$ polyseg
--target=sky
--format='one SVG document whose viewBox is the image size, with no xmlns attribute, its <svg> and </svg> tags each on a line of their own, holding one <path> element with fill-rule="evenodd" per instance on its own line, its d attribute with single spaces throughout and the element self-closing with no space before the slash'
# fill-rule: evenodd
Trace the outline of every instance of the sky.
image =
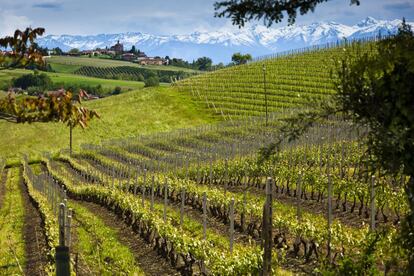
<svg viewBox="0 0 414 276">
<path fill-rule="evenodd" d="M 141 32 L 159 35 L 188 34 L 197 31 L 209 31 L 226 28 L 231 29 L 236 27 L 232 25 L 230 19 L 224 18 L 215 18 L 213 5 L 216 0 L 113 0 L 109 1 L 101 0 L 0 0 L 0 36 L 12 34 L 16 28 L 35 27 L 44 27 L 47 34 L 60 34 L 83 35 L 105 33 Z M 333 21 L 349 25 L 353 25 L 369 16 L 379 19 L 387 20 L 400 19 L 404 16 L 409 22 L 414 22 L 414 0 L 361 0 L 361 6 L 350 5 L 350 0 L 331 0 L 317 6 L 314 13 L 298 17 L 296 24 L 305 24 L 323 21 Z M 285 20 L 275 26 L 283 26 L 287 24 Z"/>
</svg>

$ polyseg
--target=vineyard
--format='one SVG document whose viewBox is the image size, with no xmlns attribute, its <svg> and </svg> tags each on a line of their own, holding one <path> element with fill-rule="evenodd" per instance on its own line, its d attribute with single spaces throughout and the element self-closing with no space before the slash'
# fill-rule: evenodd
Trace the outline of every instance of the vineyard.
<svg viewBox="0 0 414 276">
<path fill-rule="evenodd" d="M 195 73 L 190 73 L 182 71 L 156 70 L 134 67 L 128 66 L 106 67 L 101 67 L 83 66 L 78 69 L 74 71 L 74 74 L 86 76 L 90 77 L 94 77 L 106 79 L 116 79 L 138 81 L 143 81 L 148 78 L 154 75 L 158 76 L 161 82 L 170 83 L 176 80 L 183 79 L 197 74 Z"/>
<path fill-rule="evenodd" d="M 222 118 L 221 122 L 144 134 L 104 140 L 100 143 L 85 143 L 73 155 L 63 148 L 57 155 L 46 152 L 36 161 L 25 155 L 14 166 L 0 160 L 0 274 L 28 274 L 53 275 L 69 269 L 76 275 L 259 275 L 268 268 L 273 275 L 336 274 L 338 267 L 349 267 L 349 275 L 355 275 L 352 264 L 362 263 L 373 267 L 376 274 L 401 274 L 404 265 L 397 230 L 409 209 L 404 188 L 409 178 L 401 172 L 390 175 L 368 160 L 367 129 L 345 121 L 339 116 L 320 120 L 294 141 L 282 140 L 276 154 L 265 160 L 260 159 L 259 151 L 279 138 L 282 121 L 299 111 L 314 107 L 334 94 L 334 61 L 344 53 L 358 49 L 371 53 L 375 50 L 374 44 L 369 42 L 362 45 L 348 44 L 338 47 L 278 57 L 227 68 L 174 82 L 172 91 L 189 96 L 199 104 L 205 104 L 209 111 Z M 75 73 L 102 78 L 113 78 L 120 75 L 136 77 L 144 72 L 139 68 L 116 66 L 94 67 L 82 66 Z"/>
<path fill-rule="evenodd" d="M 259 116 L 267 112 L 277 112 L 285 110 L 314 106 L 319 102 L 327 98 L 335 93 L 334 81 L 335 77 L 335 61 L 347 52 L 362 51 L 375 51 L 375 44 L 368 42 L 364 43 L 352 42 L 337 47 L 294 54 L 290 54 L 272 59 L 266 59 L 244 65 L 227 68 L 215 72 L 199 75 L 195 77 L 174 83 L 177 90 L 190 95 L 196 100 L 204 104 L 216 114 L 227 120 L 245 118 L 249 116 Z"/>
</svg>

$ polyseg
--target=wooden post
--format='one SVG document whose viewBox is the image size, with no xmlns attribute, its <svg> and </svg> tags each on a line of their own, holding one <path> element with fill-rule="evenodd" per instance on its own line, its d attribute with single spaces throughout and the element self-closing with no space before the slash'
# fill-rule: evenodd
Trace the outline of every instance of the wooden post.
<svg viewBox="0 0 414 276">
<path fill-rule="evenodd" d="M 332 188 L 331 177 L 329 173 L 328 176 L 328 245 L 327 243 L 328 259 L 328 260 L 330 264 L 332 260 L 331 243 L 331 236 L 332 232 L 331 228 L 332 222 Z"/>
<path fill-rule="evenodd" d="M 225 162 L 225 172 L 224 183 L 225 181 L 224 186 L 224 196 L 225 194 L 225 197 L 227 192 L 229 179 L 228 174 L 228 160 L 226 157 Z"/>
<path fill-rule="evenodd" d="M 166 221 L 166 215 L 167 211 L 166 210 L 168 202 L 168 185 L 167 178 L 165 178 L 164 196 L 164 207 L 163 218 L 165 223 Z"/>
<path fill-rule="evenodd" d="M 212 157 L 210 157 L 210 161 L 209 172 L 209 184 L 213 184 L 213 174 L 212 161 Z"/>
<path fill-rule="evenodd" d="M 263 267 L 262 276 L 268 276 L 272 274 L 271 266 L 272 250 L 272 214 L 273 216 L 272 207 L 272 178 L 268 177 L 266 184 L 266 199 L 263 211 L 262 245 L 264 248 L 263 263 Z"/>
<path fill-rule="evenodd" d="M 183 224 L 184 211 L 185 199 L 185 188 L 182 188 L 181 191 L 181 199 L 180 216 L 180 225 L 182 228 Z"/>
<path fill-rule="evenodd" d="M 234 234 L 234 199 L 233 197 L 230 203 L 229 217 L 230 221 L 230 228 L 229 232 L 230 236 L 230 253 L 233 253 Z"/>
<path fill-rule="evenodd" d="M 56 247 L 55 259 L 56 267 L 56 275 L 59 276 L 70 276 L 70 256 L 69 249 L 70 248 L 65 245 L 65 204 L 62 202 L 59 206 L 59 246 Z"/>
<path fill-rule="evenodd" d="M 301 201 L 301 197 L 302 187 L 301 183 L 302 179 L 302 175 L 300 172 L 299 177 L 299 178 L 297 182 L 296 194 L 297 198 L 297 218 L 299 224 L 301 221 L 302 216 Z"/>
<path fill-rule="evenodd" d="M 375 202 L 375 177 L 373 174 L 371 181 L 371 199 L 370 197 L 371 203 L 371 212 L 370 216 L 371 216 L 370 230 L 373 231 L 375 230 L 375 215 L 376 211 Z"/>
<path fill-rule="evenodd" d="M 150 210 L 153 211 L 154 207 L 154 190 L 155 178 L 153 174 L 152 178 L 151 189 L 151 201 Z"/>
<path fill-rule="evenodd" d="M 71 226 L 72 214 L 73 210 L 70 208 L 67 213 L 66 227 L 65 231 L 66 229 L 66 246 L 70 248 L 71 244 Z"/>
<path fill-rule="evenodd" d="M 202 200 L 203 216 L 203 239 L 206 240 L 206 236 L 207 220 L 207 202 L 206 191 L 205 193 L 204 191 Z"/>
<path fill-rule="evenodd" d="M 146 183 L 146 177 L 147 171 L 148 170 L 144 169 L 143 181 L 142 190 L 142 207 L 145 207 L 145 199 Z"/>
</svg>

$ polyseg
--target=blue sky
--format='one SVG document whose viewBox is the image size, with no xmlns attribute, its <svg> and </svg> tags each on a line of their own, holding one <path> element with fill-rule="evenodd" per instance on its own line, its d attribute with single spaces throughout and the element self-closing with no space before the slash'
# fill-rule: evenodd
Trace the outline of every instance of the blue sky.
<svg viewBox="0 0 414 276">
<path fill-rule="evenodd" d="M 11 33 L 17 28 L 28 26 L 36 27 L 41 26 L 46 28 L 47 34 L 78 34 L 82 35 L 104 33 L 135 32 L 145 32 L 155 34 L 185 34 L 197 31 L 209 31 L 224 27 L 233 28 L 229 19 L 222 19 L 214 18 L 214 12 L 213 5 L 216 0 L 114 0 L 110 1 L 96 0 L 0 0 L 0 36 Z M 369 16 L 379 19 L 400 19 L 404 16 L 409 21 L 414 22 L 414 0 L 361 0 L 361 6 L 350 6 L 350 0 L 331 0 L 318 6 L 315 12 L 298 18 L 297 24 L 303 24 L 321 21 L 332 21 L 352 25 Z M 287 25 L 284 21 L 280 26 Z"/>
</svg>

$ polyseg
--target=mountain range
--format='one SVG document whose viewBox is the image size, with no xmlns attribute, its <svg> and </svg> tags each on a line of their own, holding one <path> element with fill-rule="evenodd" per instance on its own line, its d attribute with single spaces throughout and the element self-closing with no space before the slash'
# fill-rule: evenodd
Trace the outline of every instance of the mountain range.
<svg viewBox="0 0 414 276">
<path fill-rule="evenodd" d="M 334 22 L 323 22 L 304 25 L 296 25 L 281 27 L 274 27 L 268 28 L 262 25 L 253 25 L 243 28 L 230 30 L 225 28 L 210 32 L 196 32 L 186 35 L 156 35 L 138 32 L 130 32 L 114 34 L 82 35 L 49 35 L 38 39 L 38 43 L 43 47 L 53 48 L 58 47 L 65 51 L 75 48 L 82 50 L 87 50 L 114 45 L 118 40 L 123 43 L 125 49 L 130 49 L 133 45 L 150 56 L 167 56 L 180 58 L 190 61 L 202 56 L 211 57 L 215 63 L 221 62 L 228 63 L 235 52 L 250 53 L 253 57 L 337 41 L 344 39 L 357 39 L 365 37 L 372 37 L 380 34 L 384 35 L 396 33 L 402 20 L 379 20 L 368 17 L 354 25 L 350 26 Z M 414 22 L 410 23 L 414 28 Z"/>
</svg>

